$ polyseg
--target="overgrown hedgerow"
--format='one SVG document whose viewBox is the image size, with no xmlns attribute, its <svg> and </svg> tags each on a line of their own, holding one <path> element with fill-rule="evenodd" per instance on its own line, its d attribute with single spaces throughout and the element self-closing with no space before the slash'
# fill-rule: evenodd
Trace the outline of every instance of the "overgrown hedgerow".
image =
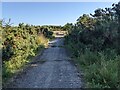
<svg viewBox="0 0 120 90">
<path fill-rule="evenodd" d="M 91 16 L 84 14 L 78 18 L 76 23 L 74 24 L 76 25 L 70 24 L 66 24 L 65 27 L 68 27 L 69 34 L 65 37 L 65 43 L 66 47 L 70 50 L 73 56 L 79 64 L 81 67 L 84 73 L 85 85 L 85 87 L 92 88 L 120 88 L 120 79 L 119 75 L 120 67 L 119 69 L 120 61 L 120 1 L 118 4 L 114 4 L 112 5 L 113 7 L 112 8 L 108 8 L 102 9 L 100 8 L 96 10 L 94 15 L 90 14 Z"/>
<path fill-rule="evenodd" d="M 22 23 L 21 23 L 17 26 L 10 26 L 9 24 L 7 25 L 2 25 L 3 21 L 1 21 L 0 30 L 1 33 L 2 31 L 2 40 L 1 44 L 2 44 L 0 48 L 2 51 L 2 61 L 3 59 L 2 65 L 3 63 L 2 68 L 2 70 L 3 82 L 7 80 L 9 78 L 14 74 L 19 71 L 24 67 L 26 63 L 30 62 L 30 57 L 35 56 L 37 52 L 37 50 L 41 50 L 46 47 L 48 42 L 49 38 L 52 38 L 52 32 L 50 31 L 46 28 L 42 27 L 42 30 L 40 26 L 35 26 Z"/>
</svg>

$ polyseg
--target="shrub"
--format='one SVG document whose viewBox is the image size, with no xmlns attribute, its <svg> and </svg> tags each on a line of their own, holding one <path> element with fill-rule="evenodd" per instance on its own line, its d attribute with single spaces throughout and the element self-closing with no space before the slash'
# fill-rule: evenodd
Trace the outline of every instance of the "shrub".
<svg viewBox="0 0 120 90">
<path fill-rule="evenodd" d="M 108 55 L 109 58 L 107 58 L 107 56 L 102 52 L 98 53 L 98 54 L 94 52 L 91 52 L 87 50 L 87 53 L 81 54 L 81 56 L 77 59 L 79 59 L 78 63 L 79 61 L 80 65 L 84 66 L 84 76 L 87 83 L 87 87 L 98 88 L 115 88 L 119 87 L 118 74 L 118 64 L 120 57 L 120 56 L 117 56 L 117 53 L 115 58 L 112 57 L 111 59 Z"/>
<path fill-rule="evenodd" d="M 43 46 L 47 46 L 48 41 L 48 37 L 45 35 L 48 35 L 48 32 L 49 34 L 49 37 L 53 34 L 49 32 L 48 31 L 44 31 L 44 28 L 42 32 L 39 26 L 36 29 L 36 26 L 28 25 L 29 24 L 25 25 L 24 23 L 20 24 L 18 25 L 20 26 L 14 26 L 16 27 L 8 25 L 7 25 L 3 27 L 3 26 L 0 25 L 0 29 L 1 29 L 0 32 L 2 31 L 3 32 L 2 41 L 2 47 L 1 45 L 2 53 L 3 64 L 2 66 L 3 70 L 2 68 L 3 74 L 2 73 L 3 78 L 3 82 L 4 81 L 8 78 L 10 77 L 17 72 L 28 62 L 30 62 L 30 58 L 36 54 L 37 52 L 37 50 L 41 50 L 45 47 Z M 1 28 L 2 27 L 2 30 Z"/>
</svg>

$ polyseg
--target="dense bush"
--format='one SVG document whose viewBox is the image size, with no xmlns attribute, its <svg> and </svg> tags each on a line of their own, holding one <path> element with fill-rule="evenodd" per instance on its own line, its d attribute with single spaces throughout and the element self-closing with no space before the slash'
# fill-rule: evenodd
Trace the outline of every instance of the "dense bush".
<svg viewBox="0 0 120 90">
<path fill-rule="evenodd" d="M 21 23 L 17 26 L 11 26 L 9 23 L 7 24 L 2 21 L 0 22 L 3 22 L 3 26 L 2 24 L 1 27 L 2 29 L 0 31 L 2 31 L 2 47 L 1 45 L 2 53 L 2 57 L 3 63 L 2 61 L 3 70 L 2 68 L 3 72 L 3 80 L 4 80 L 9 77 L 13 74 L 20 70 L 22 66 L 23 67 L 27 62 L 30 62 L 30 58 L 31 56 L 35 56 L 36 52 L 38 49 L 40 50 L 44 48 L 46 45 L 47 47 L 48 39 L 51 38 L 53 33 L 47 29 L 43 27 L 30 25 L 22 23 Z"/>
<path fill-rule="evenodd" d="M 83 53 L 77 58 L 79 63 L 81 64 L 79 65 L 82 65 L 84 69 L 84 75 L 86 79 L 87 85 L 86 85 L 87 87 L 96 88 L 114 88 L 119 87 L 118 76 L 119 78 L 118 73 L 118 64 L 120 57 L 120 56 L 117 56 L 114 52 L 115 51 L 112 51 L 108 53 L 107 54 L 111 54 L 110 55 L 106 55 L 106 54 L 106 52 L 99 52 L 99 53 L 88 51 L 90 50 L 85 50 L 85 51 L 84 55 Z M 113 53 L 115 54 L 112 56 L 110 56 Z"/>
<path fill-rule="evenodd" d="M 67 25 L 69 33 L 68 36 L 65 37 L 65 43 L 68 49 L 70 49 L 73 55 L 76 59 L 80 65 L 82 68 L 83 66 L 84 75 L 86 83 L 86 87 L 99 88 L 115 88 L 120 87 L 119 74 L 119 68 L 118 66 L 120 62 L 120 38 L 120 1 L 118 4 L 114 4 L 113 7 L 114 8 L 97 9 L 93 15 L 91 13 L 90 15 L 84 14 L 78 18 L 76 24 L 74 25 L 70 24 L 66 24 L 65 27 Z"/>
</svg>

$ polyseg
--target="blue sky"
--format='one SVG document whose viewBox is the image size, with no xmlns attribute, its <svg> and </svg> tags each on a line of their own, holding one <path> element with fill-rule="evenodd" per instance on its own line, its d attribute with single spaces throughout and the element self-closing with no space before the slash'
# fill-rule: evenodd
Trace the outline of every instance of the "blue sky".
<svg viewBox="0 0 120 90">
<path fill-rule="evenodd" d="M 59 2 L 27 2 L 2 2 L 2 18 L 6 19 L 4 20 L 9 20 L 7 19 L 11 18 L 11 22 L 15 24 L 13 25 L 16 25 L 22 22 L 35 25 L 63 25 L 67 23 L 67 22 L 71 23 L 75 23 L 78 17 L 85 13 L 86 14 L 93 13 L 95 9 L 100 8 L 111 7 L 112 3 L 113 2 L 78 2 Z"/>
</svg>

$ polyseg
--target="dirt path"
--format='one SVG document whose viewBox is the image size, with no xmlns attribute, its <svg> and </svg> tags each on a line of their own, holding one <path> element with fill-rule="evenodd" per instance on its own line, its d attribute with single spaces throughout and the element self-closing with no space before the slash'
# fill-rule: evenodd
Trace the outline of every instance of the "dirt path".
<svg viewBox="0 0 120 90">
<path fill-rule="evenodd" d="M 20 77 L 15 80 L 13 85 L 10 85 L 10 87 L 19 88 L 80 88 L 82 84 L 81 81 L 80 74 L 78 72 L 76 67 L 69 61 L 70 59 L 67 55 L 65 49 L 63 47 L 63 39 L 59 39 L 59 38 L 52 41 L 50 43 L 50 47 L 44 51 L 42 56 L 36 59 L 39 59 L 36 61 L 45 61 L 42 64 L 38 62 L 34 64 L 30 65 L 33 67 L 28 70 Z"/>
</svg>

